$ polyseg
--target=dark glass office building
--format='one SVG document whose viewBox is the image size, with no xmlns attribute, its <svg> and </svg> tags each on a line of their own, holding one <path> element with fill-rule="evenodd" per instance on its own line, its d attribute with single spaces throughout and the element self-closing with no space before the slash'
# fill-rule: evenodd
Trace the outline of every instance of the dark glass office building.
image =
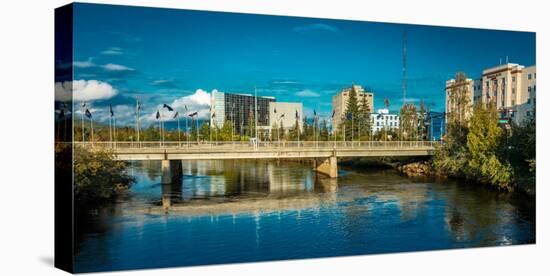
<svg viewBox="0 0 550 276">
<path fill-rule="evenodd" d="M 256 114 L 257 116 L 258 128 L 269 128 L 269 102 L 275 102 L 275 98 L 271 97 L 258 97 L 248 94 L 234 94 L 215 91 L 212 94 L 211 104 L 212 108 L 211 117 L 211 124 L 221 127 L 226 120 L 233 122 L 236 134 L 237 133 L 243 134 L 249 127 L 249 125 L 254 123 Z M 257 108 L 257 112 L 255 112 L 255 105 Z"/>
</svg>

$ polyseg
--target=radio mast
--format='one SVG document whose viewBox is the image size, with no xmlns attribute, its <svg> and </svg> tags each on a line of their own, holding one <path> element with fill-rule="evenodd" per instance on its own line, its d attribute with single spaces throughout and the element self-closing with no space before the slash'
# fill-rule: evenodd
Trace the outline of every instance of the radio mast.
<svg viewBox="0 0 550 276">
<path fill-rule="evenodd" d="M 402 74 L 403 72 L 402 81 L 403 103 L 404 106 L 406 103 L 406 92 L 407 88 L 406 69 L 406 62 L 407 38 L 407 34 L 405 29 L 403 32 L 403 63 Z"/>
</svg>

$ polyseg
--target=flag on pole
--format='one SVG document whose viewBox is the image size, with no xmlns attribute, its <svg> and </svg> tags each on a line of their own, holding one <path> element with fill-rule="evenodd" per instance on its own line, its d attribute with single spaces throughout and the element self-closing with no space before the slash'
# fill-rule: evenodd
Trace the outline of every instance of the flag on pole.
<svg viewBox="0 0 550 276">
<path fill-rule="evenodd" d="M 296 109 L 295 115 L 296 119 L 299 119 L 300 117 L 297 110 Z"/>
<path fill-rule="evenodd" d="M 157 121 L 160 117 L 160 113 L 157 109 L 156 117 Z"/>
<path fill-rule="evenodd" d="M 277 111 L 276 108 L 274 108 L 274 112 L 276 115 Z"/>
<path fill-rule="evenodd" d="M 136 101 L 136 113 L 138 113 L 141 109 L 141 104 L 137 99 Z"/>
<path fill-rule="evenodd" d="M 330 117 L 334 118 L 335 114 L 335 111 L 333 109 L 332 116 Z"/>
<path fill-rule="evenodd" d="M 212 113 L 212 118 L 215 118 L 216 117 L 215 113 L 216 112 Z"/>
<path fill-rule="evenodd" d="M 187 106 L 185 104 L 184 106 L 186 113 L 188 110 Z"/>
<path fill-rule="evenodd" d="M 314 117 L 317 116 L 316 110 L 314 109 L 313 111 Z"/>
<path fill-rule="evenodd" d="M 173 108 L 170 106 L 166 104 L 163 104 L 163 108 L 167 108 L 169 111 L 173 111 Z"/>
<path fill-rule="evenodd" d="M 178 118 L 179 114 L 180 113 L 176 112 L 173 117 L 174 119 Z"/>
<path fill-rule="evenodd" d="M 280 117 L 281 118 L 283 118 L 285 116 L 284 112 Z"/>
<path fill-rule="evenodd" d="M 85 112 L 85 116 L 91 119 L 92 117 L 92 113 L 88 110 L 90 109 L 86 109 Z"/>
<path fill-rule="evenodd" d="M 199 114 L 197 113 L 199 112 L 195 112 L 187 115 L 190 117 L 193 117 Z"/>
<path fill-rule="evenodd" d="M 112 110 L 112 106 L 110 103 L 109 106 L 110 117 L 113 117 L 114 115 L 113 108 Z"/>
</svg>

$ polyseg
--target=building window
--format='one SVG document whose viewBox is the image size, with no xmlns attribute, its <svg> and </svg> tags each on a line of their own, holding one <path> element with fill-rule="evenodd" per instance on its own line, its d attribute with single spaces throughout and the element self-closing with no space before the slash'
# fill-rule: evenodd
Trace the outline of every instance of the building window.
<svg viewBox="0 0 550 276">
<path fill-rule="evenodd" d="M 512 94 L 515 95 L 516 91 L 516 89 L 514 88 L 512 88 Z"/>
<path fill-rule="evenodd" d="M 512 78 L 512 82 L 515 82 L 516 81 L 516 77 L 514 75 Z"/>
<path fill-rule="evenodd" d="M 528 74 L 528 79 L 531 80 L 532 79 L 532 75 L 530 74 Z"/>
<path fill-rule="evenodd" d="M 512 100 L 512 106 L 516 105 L 515 104 L 515 100 Z"/>
<path fill-rule="evenodd" d="M 531 99 L 530 97 L 527 101 L 527 104 L 531 104 Z"/>
</svg>

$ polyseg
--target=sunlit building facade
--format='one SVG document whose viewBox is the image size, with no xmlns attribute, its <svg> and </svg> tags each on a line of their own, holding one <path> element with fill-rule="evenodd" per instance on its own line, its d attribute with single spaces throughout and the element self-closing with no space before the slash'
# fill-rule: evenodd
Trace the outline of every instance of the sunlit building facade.
<svg viewBox="0 0 550 276">
<path fill-rule="evenodd" d="M 338 129 L 342 122 L 342 119 L 345 118 L 345 114 L 351 91 L 354 90 L 356 94 L 359 107 L 362 107 L 364 101 L 367 104 L 369 112 L 373 112 L 374 108 L 374 94 L 365 90 L 362 86 L 358 85 L 352 85 L 351 87 L 345 88 L 337 94 L 332 97 L 332 107 L 335 114 L 333 120 L 333 128 Z"/>
</svg>

